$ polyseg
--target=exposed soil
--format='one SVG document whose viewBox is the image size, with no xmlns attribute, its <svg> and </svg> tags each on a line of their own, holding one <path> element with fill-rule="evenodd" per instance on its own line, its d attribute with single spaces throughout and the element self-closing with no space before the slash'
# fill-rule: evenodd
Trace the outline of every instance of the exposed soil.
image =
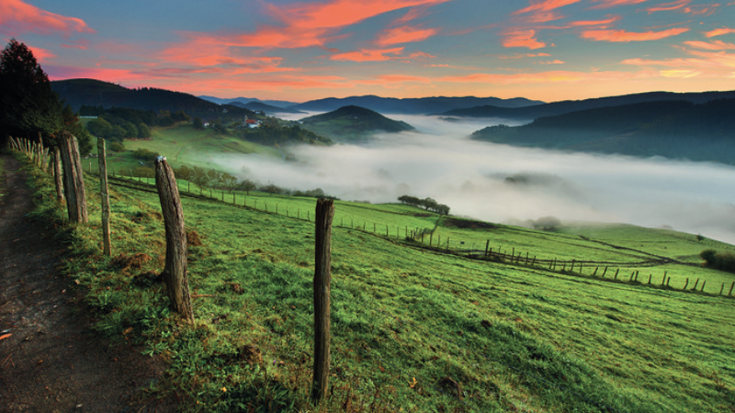
<svg viewBox="0 0 735 413">
<path fill-rule="evenodd" d="M 91 330 L 93 314 L 82 303 L 82 291 L 76 291 L 60 273 L 58 268 L 66 249 L 55 240 L 52 229 L 25 217 L 32 207 L 31 193 L 26 184 L 26 174 L 20 170 L 20 162 L 9 156 L 3 155 L 5 173 L 1 179 L 5 194 L 0 201 L 0 338 L 0 412 L 172 412 L 177 410 L 172 400 L 160 401 L 147 397 L 141 390 L 163 375 L 163 365 L 159 360 L 142 355 L 140 349 L 125 345 L 113 346 Z"/>
</svg>

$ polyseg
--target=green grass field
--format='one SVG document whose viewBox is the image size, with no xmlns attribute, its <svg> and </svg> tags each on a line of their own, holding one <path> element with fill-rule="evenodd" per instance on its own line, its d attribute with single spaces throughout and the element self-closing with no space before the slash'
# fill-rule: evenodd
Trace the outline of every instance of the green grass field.
<svg viewBox="0 0 735 413">
<path fill-rule="evenodd" d="M 412 207 L 335 201 L 332 242 L 332 367 L 330 400 L 314 408 L 308 400 L 312 362 L 312 283 L 314 259 L 314 199 L 260 193 L 236 194 L 234 207 L 231 194 L 213 193 L 214 200 L 185 195 L 182 200 L 187 229 L 197 233 L 203 244 L 189 248 L 189 273 L 196 323 L 184 326 L 168 309 L 168 298 L 150 274 L 162 271 L 166 242 L 158 197 L 152 188 L 116 181 L 111 194 L 113 259 L 101 256 L 98 180 L 91 174 L 85 174 L 91 221 L 87 226 L 66 227 L 65 235 L 72 251 L 64 271 L 88 291 L 87 301 L 99 310 L 98 330 L 114 339 L 144 343 L 145 353 L 168 362 L 169 378 L 150 387 L 151 398 L 173 391 L 183 399 L 185 411 L 302 412 L 735 412 L 735 325 L 732 321 L 734 298 L 718 295 L 723 282 L 726 295 L 735 275 L 701 268 L 697 256 L 703 248 L 733 249 L 730 245 L 698 240 L 694 235 L 622 225 L 579 225 L 551 233 L 498 225 L 471 228 Z M 476 260 L 432 249 L 425 243 L 406 240 L 405 229 L 435 228 L 434 241 L 449 239 L 452 249 L 484 249 L 488 239 L 492 247 L 547 259 L 617 262 L 622 276 L 591 276 L 591 266 L 581 274 L 535 266 Z M 62 212 L 55 206 L 48 178 L 37 179 L 39 207 L 34 218 L 62 220 Z M 685 278 L 708 280 L 704 292 L 681 291 Z M 654 255 L 675 260 L 662 266 L 634 266 Z M 664 270 L 672 277 L 669 289 L 657 285 Z M 640 270 L 639 282 L 628 282 L 632 270 Z M 656 274 L 654 285 L 646 285 L 648 273 Z"/>
<path fill-rule="evenodd" d="M 163 155 L 172 166 L 177 168 L 184 164 L 188 166 L 198 166 L 207 169 L 215 167 L 219 169 L 220 165 L 212 163 L 213 159 L 224 154 L 256 154 L 264 156 L 282 158 L 283 154 L 279 149 L 242 140 L 234 136 L 228 135 L 216 135 L 211 129 L 201 130 L 194 129 L 191 125 L 179 125 L 166 128 L 153 128 L 151 140 L 132 140 L 128 139 L 124 140 L 125 152 L 112 152 L 107 144 L 108 164 L 108 170 L 115 170 L 117 174 L 130 175 L 130 170 L 143 166 L 151 166 L 133 157 L 132 152 L 137 149 L 146 149 Z M 97 157 L 91 157 L 83 162 L 85 170 L 97 170 Z M 227 171 L 231 173 L 238 173 L 242 171 Z M 92 153 L 96 154 L 96 146 Z"/>
</svg>

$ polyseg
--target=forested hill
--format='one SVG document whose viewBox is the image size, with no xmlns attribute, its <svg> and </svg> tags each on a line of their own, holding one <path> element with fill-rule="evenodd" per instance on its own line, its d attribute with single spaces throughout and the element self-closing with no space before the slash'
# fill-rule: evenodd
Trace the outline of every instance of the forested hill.
<svg viewBox="0 0 735 413">
<path fill-rule="evenodd" d="M 695 103 L 703 103 L 714 100 L 735 98 L 735 91 L 727 91 L 723 92 L 682 93 L 664 92 L 654 92 L 571 101 L 573 100 L 555 102 L 532 106 L 516 108 L 499 107 L 492 105 L 479 106 L 470 108 L 453 110 L 442 113 L 440 115 L 459 117 L 494 117 L 512 120 L 532 120 L 544 116 L 551 116 L 591 109 L 626 105 L 649 102 L 674 101 L 685 101 Z"/>
<path fill-rule="evenodd" d="M 381 113 L 386 114 L 429 114 L 445 112 L 453 109 L 468 108 L 484 105 L 493 105 L 499 107 L 515 108 L 543 104 L 544 102 L 531 100 L 524 98 L 517 98 L 503 99 L 492 97 L 483 98 L 470 96 L 466 97 L 437 97 L 415 98 L 389 98 L 370 95 L 366 96 L 356 96 L 344 98 L 328 98 L 315 100 L 292 106 L 292 108 L 304 111 L 332 111 L 345 106 L 357 106 Z"/>
<path fill-rule="evenodd" d="M 254 113 L 249 109 L 230 106 L 222 106 L 186 93 L 153 88 L 129 89 L 115 84 L 91 79 L 71 79 L 51 82 L 52 89 L 63 99 L 77 111 L 82 106 L 99 106 L 105 108 L 120 107 L 141 110 L 152 110 L 157 112 L 161 110 L 173 112 L 183 111 L 191 116 L 198 116 L 203 118 L 218 117 L 218 114 L 233 111 L 243 115 Z"/>
<path fill-rule="evenodd" d="M 554 116 L 540 118 L 527 125 L 512 127 L 502 125 L 486 128 L 472 134 L 473 139 L 482 140 L 518 146 L 630 155 L 635 156 L 662 156 L 670 158 L 734 163 L 735 157 L 735 98 L 716 100 L 699 104 L 686 101 L 651 102 L 605 108 L 592 109 Z"/>
<path fill-rule="evenodd" d="M 390 119 L 380 114 L 369 109 L 355 106 L 345 106 L 334 111 L 302 119 L 301 121 L 305 127 L 323 136 L 327 136 L 333 140 L 358 139 L 364 138 L 373 133 L 380 132 L 384 132 L 395 133 L 405 131 L 414 130 L 412 126 L 404 122 Z"/>
</svg>

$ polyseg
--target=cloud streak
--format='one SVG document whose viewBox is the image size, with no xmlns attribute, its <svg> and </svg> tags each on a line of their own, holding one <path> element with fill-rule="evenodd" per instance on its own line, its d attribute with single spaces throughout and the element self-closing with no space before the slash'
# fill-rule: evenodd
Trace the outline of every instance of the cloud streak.
<svg viewBox="0 0 735 413">
<path fill-rule="evenodd" d="M 0 33 L 8 35 L 30 32 L 44 34 L 49 34 L 60 33 L 67 37 L 74 33 L 96 33 L 83 20 L 73 17 L 68 17 L 46 11 L 32 5 L 26 3 L 20 0 L 0 0 Z"/>
</svg>

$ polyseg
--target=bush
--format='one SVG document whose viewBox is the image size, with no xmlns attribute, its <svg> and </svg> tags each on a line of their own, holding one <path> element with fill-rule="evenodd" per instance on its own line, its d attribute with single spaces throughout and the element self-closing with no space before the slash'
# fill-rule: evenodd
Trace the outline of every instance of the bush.
<svg viewBox="0 0 735 413">
<path fill-rule="evenodd" d="M 125 150 L 124 144 L 121 142 L 112 142 L 110 145 L 110 149 L 115 152 L 121 152 Z"/>
<path fill-rule="evenodd" d="M 159 155 L 158 153 L 145 149 L 141 148 L 134 151 L 133 150 L 133 155 L 134 157 L 144 161 L 148 161 L 151 162 L 155 160 Z"/>
<path fill-rule="evenodd" d="M 553 232 L 557 231 L 561 228 L 562 224 L 558 218 L 551 216 L 543 217 L 537 220 L 532 222 L 532 227 L 535 229 L 544 231 Z"/>
<path fill-rule="evenodd" d="M 735 273 L 735 255 L 731 252 L 719 252 L 713 249 L 708 249 L 700 252 L 700 257 L 705 260 L 704 266 L 713 269 Z"/>
</svg>

